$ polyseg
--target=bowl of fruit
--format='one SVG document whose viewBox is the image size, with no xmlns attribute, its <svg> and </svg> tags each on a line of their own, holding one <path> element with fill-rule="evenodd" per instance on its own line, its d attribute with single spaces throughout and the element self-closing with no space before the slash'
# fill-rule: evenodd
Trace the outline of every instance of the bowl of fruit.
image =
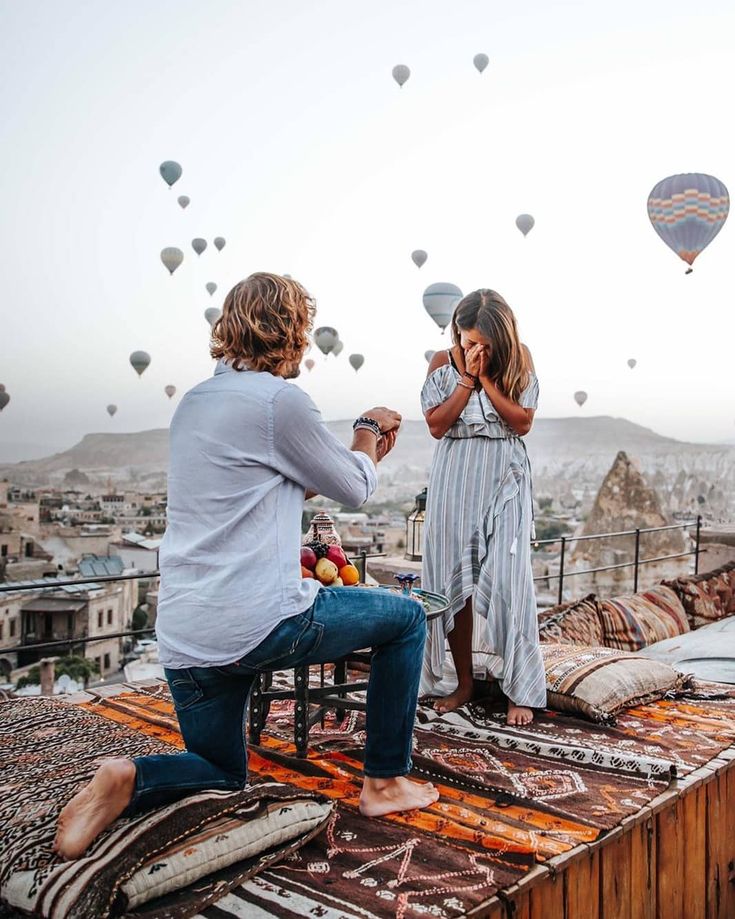
<svg viewBox="0 0 735 919">
<path fill-rule="evenodd" d="M 301 547 L 300 554 L 302 578 L 312 578 L 317 580 L 325 586 L 334 587 L 351 587 L 357 585 L 360 579 L 359 571 L 349 560 L 340 546 L 335 544 L 330 545 L 317 541 L 312 541 Z"/>
</svg>

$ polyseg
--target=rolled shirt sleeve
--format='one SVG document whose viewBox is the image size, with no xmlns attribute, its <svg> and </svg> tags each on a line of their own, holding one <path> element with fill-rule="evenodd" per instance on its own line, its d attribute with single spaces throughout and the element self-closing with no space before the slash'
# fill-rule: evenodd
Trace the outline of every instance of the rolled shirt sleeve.
<svg viewBox="0 0 735 919">
<path fill-rule="evenodd" d="M 377 470 L 371 459 L 364 453 L 351 451 L 329 431 L 317 407 L 306 393 L 295 385 L 287 385 L 277 393 L 273 400 L 271 436 L 270 440 L 271 464 L 281 474 L 308 490 L 351 507 L 357 507 L 365 503 L 377 488 Z"/>
</svg>

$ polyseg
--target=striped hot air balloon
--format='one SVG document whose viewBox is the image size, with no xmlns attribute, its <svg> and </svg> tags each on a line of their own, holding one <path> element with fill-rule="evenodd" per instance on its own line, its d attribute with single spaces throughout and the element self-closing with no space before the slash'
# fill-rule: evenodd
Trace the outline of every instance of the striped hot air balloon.
<svg viewBox="0 0 735 919">
<path fill-rule="evenodd" d="M 690 267 L 686 273 L 690 273 L 693 262 L 717 235 L 724 224 L 729 212 L 729 197 L 727 187 L 715 177 L 704 174 L 681 174 L 668 177 L 657 184 L 650 193 L 648 201 L 648 213 L 653 227 L 666 244 Z"/>
</svg>

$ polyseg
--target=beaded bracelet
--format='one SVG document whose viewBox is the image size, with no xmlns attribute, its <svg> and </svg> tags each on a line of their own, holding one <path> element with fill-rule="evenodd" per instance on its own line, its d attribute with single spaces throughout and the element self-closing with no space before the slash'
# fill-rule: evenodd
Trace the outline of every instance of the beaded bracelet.
<svg viewBox="0 0 735 919">
<path fill-rule="evenodd" d="M 353 430 L 364 429 L 369 430 L 378 437 L 382 436 L 382 432 L 378 423 L 374 419 L 363 416 L 359 416 L 353 424 Z"/>
</svg>

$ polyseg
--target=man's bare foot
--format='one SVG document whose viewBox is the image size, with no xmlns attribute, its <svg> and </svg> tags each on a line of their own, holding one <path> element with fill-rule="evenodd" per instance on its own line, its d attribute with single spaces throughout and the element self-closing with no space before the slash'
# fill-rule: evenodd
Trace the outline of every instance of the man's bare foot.
<svg viewBox="0 0 735 919">
<path fill-rule="evenodd" d="M 527 707 L 517 706 L 508 699 L 507 718 L 508 725 L 519 726 L 530 724 L 533 720 L 533 710 Z"/>
<path fill-rule="evenodd" d="M 60 811 L 53 850 L 67 861 L 79 858 L 98 835 L 117 819 L 129 804 L 135 787 L 136 771 L 133 761 L 129 759 L 110 759 L 101 764 L 93 779 Z"/>
<path fill-rule="evenodd" d="M 430 783 L 417 783 L 401 776 L 392 778 L 375 778 L 365 777 L 359 801 L 359 810 L 364 816 L 375 817 L 382 816 L 392 813 L 424 808 L 436 802 L 439 798 L 439 791 Z"/>
<path fill-rule="evenodd" d="M 473 699 L 475 694 L 474 685 L 473 680 L 468 683 L 461 682 L 458 686 L 457 689 L 448 696 L 438 699 L 434 704 L 434 708 L 438 713 L 443 714 L 451 712 L 455 710 Z"/>
</svg>

